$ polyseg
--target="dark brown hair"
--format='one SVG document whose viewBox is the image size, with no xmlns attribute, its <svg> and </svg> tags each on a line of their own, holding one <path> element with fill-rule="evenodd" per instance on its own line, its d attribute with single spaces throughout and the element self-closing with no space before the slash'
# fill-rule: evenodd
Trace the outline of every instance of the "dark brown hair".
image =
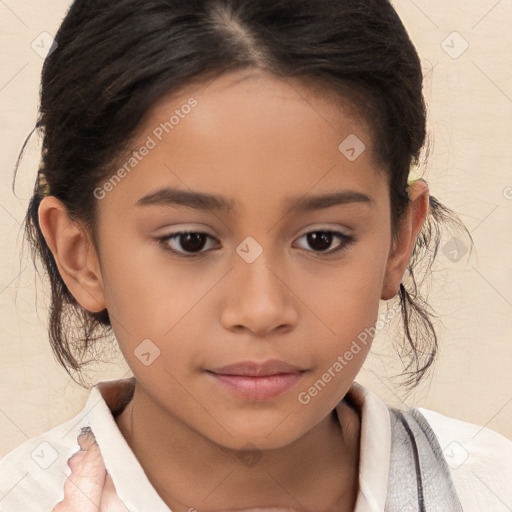
<svg viewBox="0 0 512 512">
<path fill-rule="evenodd" d="M 96 200 L 92 190 L 112 174 L 116 161 L 136 134 L 142 120 L 158 100 L 191 84 L 205 82 L 226 72 L 252 68 L 265 70 L 280 77 L 298 79 L 307 84 L 322 84 L 341 99 L 353 105 L 371 129 L 375 153 L 388 177 L 391 205 L 392 237 L 396 235 L 400 220 L 409 205 L 408 178 L 411 167 L 418 165 L 426 137 L 426 109 L 422 92 L 423 80 L 420 59 L 401 21 L 389 0 L 143 0 L 74 0 L 55 37 L 59 47 L 45 59 L 42 75 L 39 119 L 34 129 L 42 138 L 42 155 L 38 177 L 45 176 L 51 194 L 63 202 L 71 218 L 84 224 L 95 238 Z M 38 215 L 42 187 L 38 178 L 25 220 L 25 231 L 35 262 L 42 261 L 51 286 L 51 305 L 49 313 L 49 339 L 56 357 L 73 379 L 72 370 L 81 378 L 87 352 L 96 346 L 95 342 L 112 333 L 108 312 L 90 313 L 79 304 L 66 287 L 40 229 Z M 413 270 L 421 263 L 425 278 L 429 273 L 440 243 L 442 225 L 461 229 L 472 238 L 457 216 L 431 196 L 428 216 L 424 224 L 396 299 L 400 301 L 404 343 L 407 348 L 403 375 L 406 385 L 416 385 L 435 359 L 438 339 L 432 321 L 433 312 L 421 295 Z"/>
</svg>

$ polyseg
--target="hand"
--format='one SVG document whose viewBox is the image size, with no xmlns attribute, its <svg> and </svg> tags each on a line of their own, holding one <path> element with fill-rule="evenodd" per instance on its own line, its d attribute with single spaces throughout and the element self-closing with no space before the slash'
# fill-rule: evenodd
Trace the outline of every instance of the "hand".
<svg viewBox="0 0 512 512">
<path fill-rule="evenodd" d="M 129 512 L 117 495 L 111 476 L 107 473 L 99 447 L 90 428 L 81 433 L 78 439 L 81 450 L 75 454 L 68 460 L 68 464 L 72 471 L 65 483 L 64 490 L 64 499 L 55 506 L 52 512 L 109 512 Z"/>
</svg>

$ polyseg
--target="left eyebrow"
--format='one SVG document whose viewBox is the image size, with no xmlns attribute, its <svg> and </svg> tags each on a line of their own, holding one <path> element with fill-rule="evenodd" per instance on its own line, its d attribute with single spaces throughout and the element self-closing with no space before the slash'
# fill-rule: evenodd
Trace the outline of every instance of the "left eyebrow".
<svg viewBox="0 0 512 512">
<path fill-rule="evenodd" d="M 201 192 L 172 188 L 168 187 L 151 193 L 139 199 L 136 204 L 138 206 L 146 206 L 150 205 L 167 206 L 179 205 L 195 209 L 206 210 L 223 210 L 228 211 L 232 210 L 235 204 L 233 200 L 229 200 L 222 196 Z"/>
<path fill-rule="evenodd" d="M 151 193 L 139 199 L 136 203 L 137 206 L 147 206 L 151 205 L 164 206 L 180 205 L 190 208 L 202 210 L 224 210 L 228 212 L 232 210 L 236 204 L 234 200 L 218 195 L 208 193 L 167 187 Z M 284 204 L 292 211 L 301 213 L 328 208 L 337 205 L 341 205 L 353 203 L 372 204 L 374 201 L 371 197 L 364 193 L 352 190 L 343 190 L 327 194 L 314 196 L 305 198 L 302 196 L 285 198 Z"/>
<path fill-rule="evenodd" d="M 287 202 L 291 211 L 302 212 L 308 212 L 328 208 L 332 206 L 354 203 L 360 203 L 370 205 L 375 201 L 368 195 L 361 192 L 350 190 L 344 190 L 327 194 L 308 197 L 303 199 L 293 198 L 288 198 L 286 202 Z"/>
</svg>

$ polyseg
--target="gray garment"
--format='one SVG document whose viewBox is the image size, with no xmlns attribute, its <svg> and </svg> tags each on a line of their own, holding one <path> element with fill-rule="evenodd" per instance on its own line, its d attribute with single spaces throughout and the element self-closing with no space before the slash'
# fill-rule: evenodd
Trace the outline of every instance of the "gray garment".
<svg viewBox="0 0 512 512">
<path fill-rule="evenodd" d="M 391 443 L 390 468 L 388 482 L 388 492 L 386 501 L 385 512 L 463 512 L 462 508 L 453 483 L 448 466 L 444 458 L 439 442 L 424 416 L 416 409 L 401 410 L 390 408 L 392 438 Z"/>
</svg>

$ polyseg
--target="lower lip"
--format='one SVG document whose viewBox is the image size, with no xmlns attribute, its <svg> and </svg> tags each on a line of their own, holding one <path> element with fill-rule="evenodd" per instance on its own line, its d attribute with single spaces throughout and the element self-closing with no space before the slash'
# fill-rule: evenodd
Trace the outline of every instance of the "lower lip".
<svg viewBox="0 0 512 512">
<path fill-rule="evenodd" d="M 225 389 L 240 397 L 251 400 L 269 400 L 282 394 L 291 388 L 301 379 L 303 372 L 279 374 L 275 375 L 254 377 L 256 376 L 246 376 L 218 374 L 211 372 L 206 372 L 219 384 Z"/>
</svg>

